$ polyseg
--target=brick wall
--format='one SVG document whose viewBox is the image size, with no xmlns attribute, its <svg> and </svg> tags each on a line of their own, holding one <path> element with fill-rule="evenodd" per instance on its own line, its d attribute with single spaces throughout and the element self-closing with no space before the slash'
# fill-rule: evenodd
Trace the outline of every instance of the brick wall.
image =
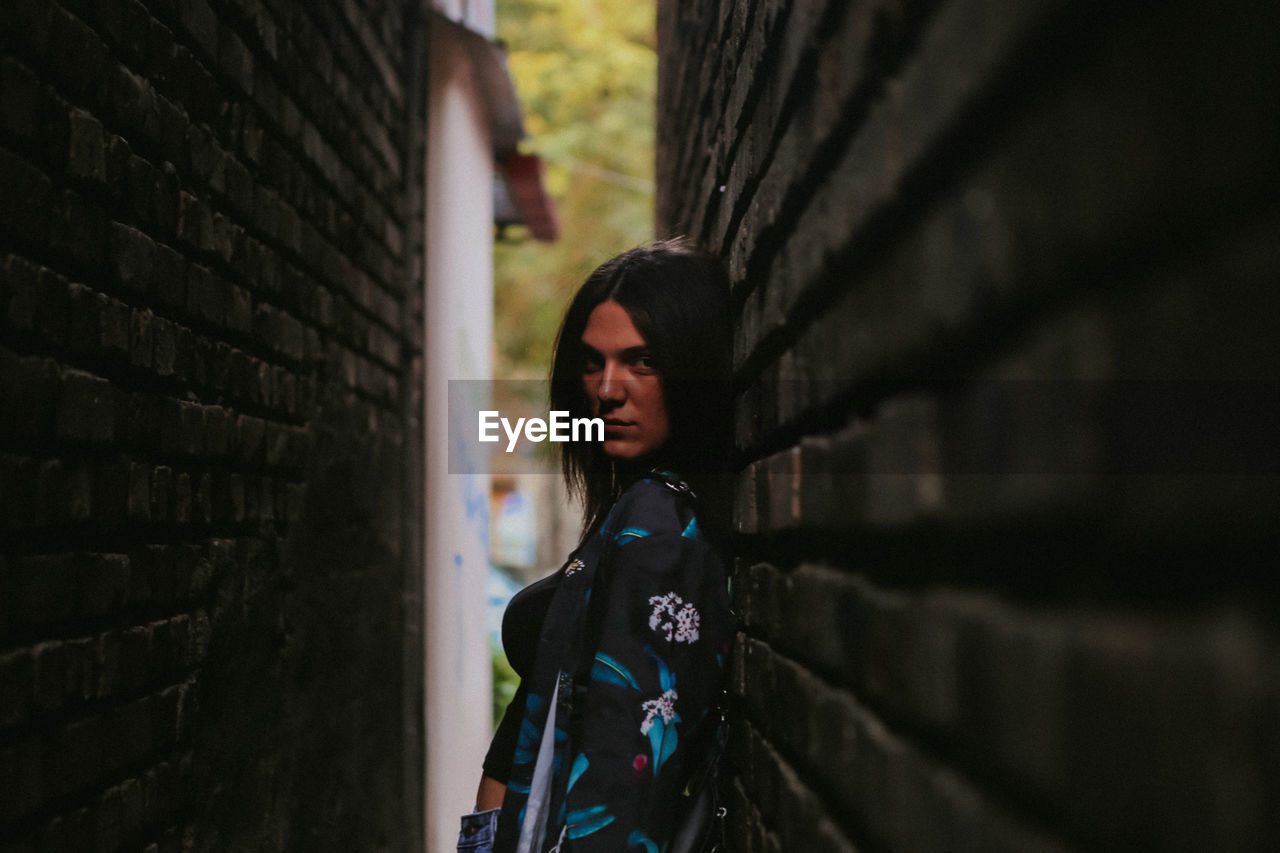
<svg viewBox="0 0 1280 853">
<path fill-rule="evenodd" d="M 664 3 L 659 3 L 659 231 L 690 234 L 728 259 L 739 313 L 735 358 L 739 396 L 735 601 L 743 622 L 734 660 L 730 798 L 733 849 L 745 851 L 1114 849 L 1267 850 L 1280 846 L 1280 677 L 1280 616 L 1274 583 L 1280 494 L 1276 451 L 1280 310 L 1280 128 L 1277 6 L 1258 2 L 1137 4 L 904 0 Z"/>
<path fill-rule="evenodd" d="M 408 846 L 418 796 L 412 790 L 415 729 L 402 727 L 402 701 L 416 702 L 402 645 L 405 554 L 412 553 L 414 486 L 403 481 L 412 444 L 403 425 L 414 377 L 402 364 L 406 329 L 420 326 L 420 300 L 408 286 L 405 124 L 408 82 L 403 5 L 363 0 L 16 0 L 5 5 L 0 66 L 0 697 L 0 849 L 10 851 L 398 850 Z"/>
</svg>

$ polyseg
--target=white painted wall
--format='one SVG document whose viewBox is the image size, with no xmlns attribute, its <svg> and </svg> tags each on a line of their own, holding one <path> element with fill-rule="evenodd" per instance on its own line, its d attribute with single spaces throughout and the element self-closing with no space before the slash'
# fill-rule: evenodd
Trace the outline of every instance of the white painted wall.
<svg viewBox="0 0 1280 853">
<path fill-rule="evenodd" d="M 425 840 L 428 853 L 452 850 L 456 845 L 459 815 L 472 809 L 483 757 L 491 734 L 491 676 L 485 615 L 485 583 L 489 554 L 489 474 L 448 473 L 448 380 L 492 378 L 492 151 L 482 103 L 460 45 L 450 42 L 444 27 L 434 27 L 430 52 L 428 134 L 426 180 L 425 363 L 425 582 L 424 586 L 426 782 L 425 789 Z M 488 470 L 483 460 L 471 460 L 479 473 Z"/>
<path fill-rule="evenodd" d="M 433 9 L 453 21 L 491 39 L 495 36 L 495 0 L 430 0 Z"/>
</svg>

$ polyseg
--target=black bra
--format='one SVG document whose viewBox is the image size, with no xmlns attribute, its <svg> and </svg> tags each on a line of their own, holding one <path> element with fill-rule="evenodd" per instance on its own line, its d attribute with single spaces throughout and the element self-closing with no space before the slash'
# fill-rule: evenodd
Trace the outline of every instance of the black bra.
<svg viewBox="0 0 1280 853">
<path fill-rule="evenodd" d="M 563 574 L 563 569 L 522 589 L 513 596 L 505 611 L 502 622 L 502 644 L 508 660 L 512 667 L 522 679 L 527 677 L 532 669 L 542 627 L 548 609 Z"/>
</svg>

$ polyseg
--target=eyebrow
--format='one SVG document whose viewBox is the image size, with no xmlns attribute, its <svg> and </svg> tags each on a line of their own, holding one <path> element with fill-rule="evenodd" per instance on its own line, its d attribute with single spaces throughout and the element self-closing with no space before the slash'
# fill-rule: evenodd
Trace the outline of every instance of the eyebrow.
<svg viewBox="0 0 1280 853">
<path fill-rule="evenodd" d="M 620 354 L 622 358 L 633 358 L 640 355 L 651 354 L 651 348 L 647 345 L 640 345 L 623 349 Z M 603 354 L 591 346 L 584 341 L 580 341 L 580 345 L 587 355 L 599 356 Z"/>
</svg>

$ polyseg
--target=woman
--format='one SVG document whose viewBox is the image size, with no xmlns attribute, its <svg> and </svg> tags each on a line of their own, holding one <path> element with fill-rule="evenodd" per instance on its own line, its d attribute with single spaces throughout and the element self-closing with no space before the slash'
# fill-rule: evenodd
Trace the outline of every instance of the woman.
<svg viewBox="0 0 1280 853">
<path fill-rule="evenodd" d="M 494 832 L 493 851 L 636 851 L 667 851 L 688 809 L 687 787 L 705 766 L 719 718 L 714 709 L 729 635 L 729 614 L 724 572 L 703 498 L 694 497 L 713 487 L 727 452 L 729 318 L 727 281 L 720 261 L 679 241 L 665 241 L 628 251 L 599 267 L 580 288 L 567 311 L 556 344 L 551 380 L 552 409 L 605 420 L 604 442 L 564 443 L 562 465 L 566 484 L 584 503 L 584 538 L 559 572 L 513 597 L 503 622 L 504 647 L 522 682 L 489 748 L 474 815 L 464 817 L 459 850 L 486 850 Z"/>
</svg>

